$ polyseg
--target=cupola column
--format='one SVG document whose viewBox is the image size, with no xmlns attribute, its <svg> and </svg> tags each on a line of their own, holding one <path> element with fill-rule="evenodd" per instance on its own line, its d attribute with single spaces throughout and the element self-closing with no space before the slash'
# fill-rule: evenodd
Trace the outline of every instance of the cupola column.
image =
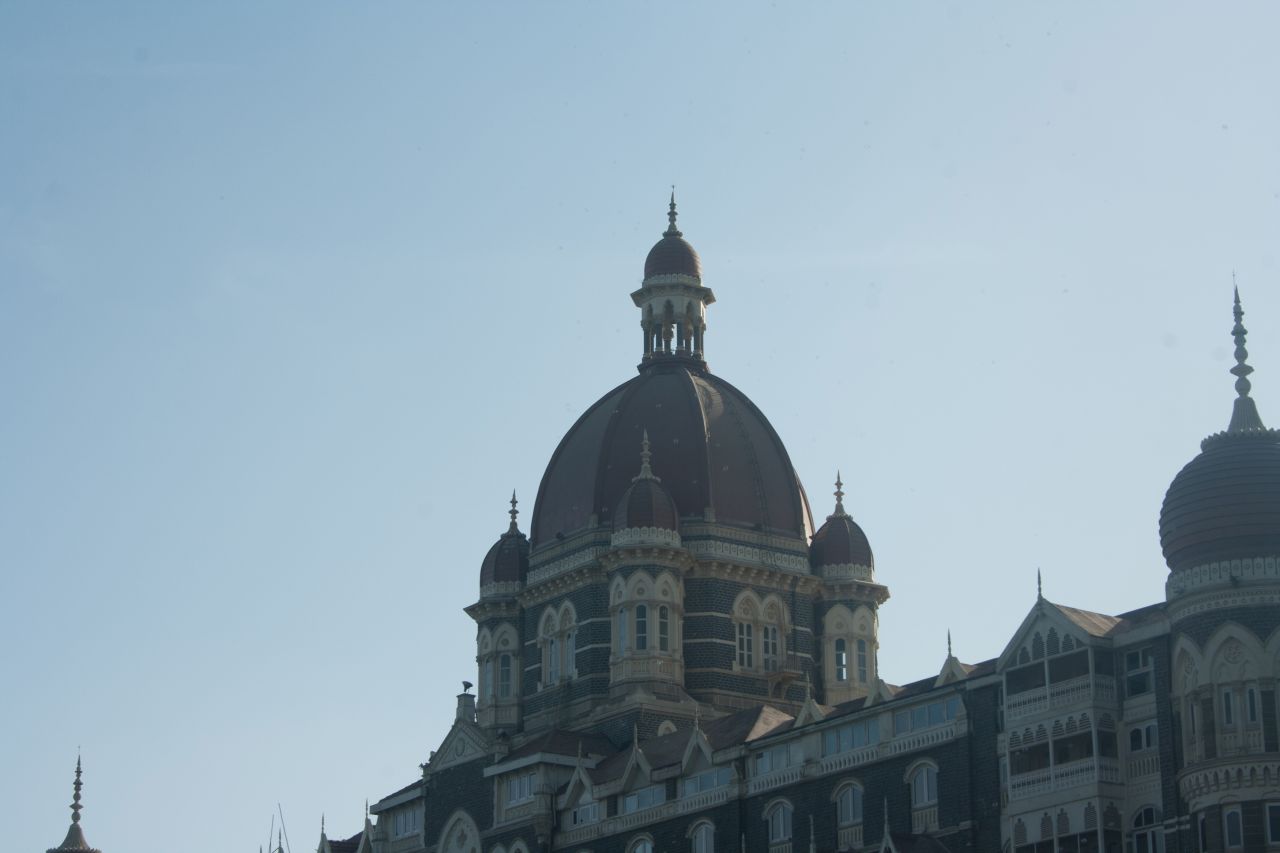
<svg viewBox="0 0 1280 853">
<path fill-rule="evenodd" d="M 669 357 L 692 361 L 703 367 L 703 340 L 706 307 L 716 300 L 712 291 L 702 285 L 700 261 L 697 254 L 676 226 L 677 214 L 673 191 L 668 214 L 669 224 L 661 239 L 651 250 L 645 264 L 645 273 L 641 288 L 631 294 L 633 302 L 642 311 L 641 323 L 644 330 L 643 367 Z"/>
</svg>

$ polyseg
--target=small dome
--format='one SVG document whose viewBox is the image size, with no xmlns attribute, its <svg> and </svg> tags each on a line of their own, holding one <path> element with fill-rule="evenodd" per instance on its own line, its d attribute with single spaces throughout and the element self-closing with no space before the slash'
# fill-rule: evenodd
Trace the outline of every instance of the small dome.
<svg viewBox="0 0 1280 853">
<path fill-rule="evenodd" d="M 651 249 L 646 258 L 644 268 L 644 277 L 679 274 L 701 279 L 701 270 L 700 259 L 695 249 L 678 232 L 672 233 L 668 232 Z"/>
<path fill-rule="evenodd" d="M 662 237 L 651 249 L 646 258 L 644 268 L 644 277 L 667 275 L 683 275 L 701 279 L 701 268 L 699 256 L 692 246 L 683 237 L 682 232 L 676 228 L 677 214 L 673 191 L 668 214 L 670 224 Z"/>
<path fill-rule="evenodd" d="M 1170 570 L 1185 569 L 1211 562 L 1267 556 L 1280 556 L 1280 431 L 1265 429 L 1244 433 L 1222 433 L 1205 440 L 1202 451 L 1177 474 L 1167 492 L 1161 509 L 1159 528 L 1163 553 Z"/>
<path fill-rule="evenodd" d="M 494 583 L 525 581 L 528 569 L 528 558 L 530 547 L 525 534 L 517 532 L 503 534 L 486 555 L 482 564 L 480 580 L 481 587 Z"/>
<path fill-rule="evenodd" d="M 842 565 L 860 565 L 874 570 L 873 555 L 865 533 L 844 509 L 842 501 L 843 496 L 842 483 L 837 476 L 835 510 L 814 535 L 810 548 L 810 566 L 817 569 L 827 566 Z"/>
<path fill-rule="evenodd" d="M 1233 336 L 1236 364 L 1229 371 L 1237 377 L 1235 384 L 1237 395 L 1228 429 L 1201 442 L 1201 452 L 1179 472 L 1168 489 L 1161 510 L 1159 526 L 1162 550 L 1170 570 L 1177 571 L 1208 563 L 1250 558 L 1280 556 L 1280 431 L 1266 428 L 1249 393 L 1252 386 L 1247 378 L 1254 370 L 1247 364 L 1246 331 L 1242 322 L 1244 314 L 1237 291 L 1235 295 Z"/>
<path fill-rule="evenodd" d="M 624 493 L 614 514 L 613 521 L 614 531 L 632 528 L 652 528 L 675 531 L 679 529 L 678 521 L 679 515 L 673 499 L 657 478 L 648 473 L 648 463 L 646 459 L 641 474 Z"/>
<path fill-rule="evenodd" d="M 530 546 L 527 538 L 518 528 L 516 518 L 518 514 L 516 497 L 513 491 L 511 500 L 510 521 L 509 528 L 490 549 L 483 560 L 480 576 L 480 584 L 482 588 L 493 583 L 524 582 L 528 571 Z"/>
</svg>

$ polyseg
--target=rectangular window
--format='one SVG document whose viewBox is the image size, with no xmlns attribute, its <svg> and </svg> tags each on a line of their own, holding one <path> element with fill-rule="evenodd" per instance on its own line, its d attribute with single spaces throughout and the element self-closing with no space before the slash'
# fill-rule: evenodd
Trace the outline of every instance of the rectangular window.
<svg viewBox="0 0 1280 853">
<path fill-rule="evenodd" d="M 946 699 L 909 709 L 895 712 L 894 717 L 894 734 L 899 735 L 944 724 L 956 718 L 959 710 L 959 698 L 954 696 Z"/>
<path fill-rule="evenodd" d="M 554 684 L 559 681 L 560 665 L 559 644 L 555 638 L 551 638 L 548 642 L 547 646 L 548 662 L 548 667 L 547 684 Z"/>
<path fill-rule="evenodd" d="M 1089 675 L 1089 650 L 1082 650 L 1048 660 L 1049 683 L 1053 684 Z"/>
<path fill-rule="evenodd" d="M 1269 844 L 1280 844 L 1280 803 L 1266 803 L 1267 829 L 1267 840 Z"/>
<path fill-rule="evenodd" d="M 1233 695 L 1231 690 L 1227 689 L 1222 691 L 1222 722 L 1224 726 L 1229 726 L 1234 725 Z"/>
<path fill-rule="evenodd" d="M 767 671 L 776 671 L 779 667 L 779 651 L 778 630 L 776 626 L 768 625 L 763 627 L 761 632 L 763 664 Z"/>
<path fill-rule="evenodd" d="M 730 767 L 721 767 L 705 771 L 682 780 L 681 785 L 681 797 L 688 798 L 727 785 L 731 777 Z"/>
<path fill-rule="evenodd" d="M 499 685 L 498 692 L 500 698 L 509 698 L 511 694 L 512 668 L 511 656 L 507 654 L 502 654 L 499 660 Z"/>
<path fill-rule="evenodd" d="M 627 611 L 621 608 L 616 615 L 617 628 L 616 632 L 617 636 L 617 655 L 623 655 L 627 648 Z"/>
<path fill-rule="evenodd" d="M 1250 724 L 1256 724 L 1258 721 L 1258 705 L 1256 691 L 1252 686 L 1246 689 L 1246 709 L 1247 719 Z"/>
<path fill-rule="evenodd" d="M 1139 650 L 1130 651 L 1125 654 L 1126 686 L 1126 696 L 1131 697 L 1151 692 L 1153 656 L 1150 648 L 1144 648 Z"/>
<path fill-rule="evenodd" d="M 754 667 L 753 628 L 754 626 L 748 623 L 737 623 L 737 663 L 740 668 L 750 669 Z"/>
<path fill-rule="evenodd" d="M 514 805 L 532 799 L 534 790 L 534 782 L 536 774 L 531 772 L 512 777 L 507 780 L 507 805 Z"/>
<path fill-rule="evenodd" d="M 649 786 L 630 793 L 621 798 L 619 808 L 621 814 L 628 814 L 654 807 L 665 802 L 665 784 L 658 784 Z"/>
<path fill-rule="evenodd" d="M 1198 819 L 1198 829 L 1199 853 L 1209 853 L 1208 836 L 1208 825 L 1206 816 L 1202 813 Z"/>
<path fill-rule="evenodd" d="M 878 734 L 878 719 L 873 717 L 867 720 L 830 729 L 824 732 L 823 741 L 823 756 L 845 752 L 877 743 L 879 739 Z"/>
<path fill-rule="evenodd" d="M 1241 848 L 1243 844 L 1243 836 L 1241 812 L 1237 807 L 1224 811 L 1224 843 L 1227 848 Z"/>
<path fill-rule="evenodd" d="M 860 683 L 867 683 L 868 679 L 868 648 L 865 639 L 857 639 L 857 665 L 858 679 Z"/>
<path fill-rule="evenodd" d="M 638 651 L 643 651 L 647 650 L 647 644 L 648 632 L 647 605 L 640 604 L 635 607 L 635 627 L 634 648 Z"/>
<path fill-rule="evenodd" d="M 659 610 L 659 651 L 666 652 L 670 650 L 669 625 L 669 608 L 666 606 L 661 606 Z"/>
<path fill-rule="evenodd" d="M 599 818 L 599 803 L 594 801 L 589 803 L 580 805 L 572 810 L 570 814 L 569 824 L 572 826 L 582 826 L 596 823 Z"/>
<path fill-rule="evenodd" d="M 835 639 L 835 656 L 834 660 L 835 668 L 835 677 L 836 681 L 841 682 L 847 681 L 848 677 L 847 644 L 846 640 L 842 638 Z"/>
</svg>

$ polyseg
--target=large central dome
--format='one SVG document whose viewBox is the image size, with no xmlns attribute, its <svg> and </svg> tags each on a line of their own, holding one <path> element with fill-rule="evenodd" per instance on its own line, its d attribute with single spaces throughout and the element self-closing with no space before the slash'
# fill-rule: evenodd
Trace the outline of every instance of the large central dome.
<svg viewBox="0 0 1280 853">
<path fill-rule="evenodd" d="M 647 429 L 652 449 L 652 470 L 673 498 L 681 518 L 713 518 L 718 523 L 792 536 L 807 544 L 813 527 L 807 499 L 780 438 L 758 408 L 731 384 L 697 367 L 683 363 L 645 365 L 640 375 L 612 390 L 583 414 L 560 443 L 543 475 L 533 515 L 532 536 L 535 547 L 590 526 L 611 524 L 611 516 L 638 471 L 643 434 Z"/>
</svg>

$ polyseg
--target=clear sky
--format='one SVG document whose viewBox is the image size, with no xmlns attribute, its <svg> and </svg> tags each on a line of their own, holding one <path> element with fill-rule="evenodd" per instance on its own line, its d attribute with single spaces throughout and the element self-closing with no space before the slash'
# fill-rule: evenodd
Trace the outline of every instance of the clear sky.
<svg viewBox="0 0 1280 853">
<path fill-rule="evenodd" d="M 754 398 L 786 443 L 821 521 L 837 466 L 892 597 L 881 613 L 881 672 L 898 684 L 938 672 L 949 627 L 962 660 L 995 657 L 1034 601 L 1037 566 L 1050 600 L 1115 613 L 1162 599 L 1165 571 L 1155 528 L 1164 488 L 1231 412 L 1231 270 L 1244 295 L 1260 412 L 1280 424 L 1280 60 L 1276 4 L 234 3 L 0 3 L 0 18 L 0 799 L 7 849 L 33 852 L 61 843 L 77 745 L 84 749 L 87 838 L 106 853 L 251 852 L 264 842 L 278 801 L 296 853 L 314 849 L 322 811 L 335 837 L 358 830 L 364 805 L 411 781 L 449 727 L 460 680 L 474 677 L 473 627 L 461 608 L 476 599 L 480 559 L 504 526 L 512 487 L 530 503 L 555 443 L 590 402 L 633 374 L 641 341 L 630 299 L 676 183 L 684 228 L 717 295 L 706 341 L 711 368 Z"/>
</svg>

